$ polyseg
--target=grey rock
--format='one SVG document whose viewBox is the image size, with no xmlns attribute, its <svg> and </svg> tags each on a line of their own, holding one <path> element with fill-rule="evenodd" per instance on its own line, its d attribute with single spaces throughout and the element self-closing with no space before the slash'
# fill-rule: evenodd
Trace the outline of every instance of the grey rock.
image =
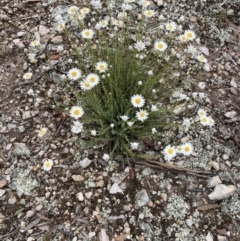
<svg viewBox="0 0 240 241">
<path fill-rule="evenodd" d="M 4 135 L 0 134 L 0 144 L 2 144 L 5 140 L 6 139 Z"/>
<path fill-rule="evenodd" d="M 101 229 L 99 233 L 99 240 L 102 241 L 110 241 L 110 240 L 106 232 L 106 229 Z"/>
<path fill-rule="evenodd" d="M 137 193 L 135 197 L 135 204 L 136 208 L 140 208 L 145 205 L 150 201 L 150 199 L 148 195 L 146 190 L 144 189 L 143 189 Z"/>
<path fill-rule="evenodd" d="M 31 112 L 29 111 L 24 111 L 22 114 L 22 119 L 25 120 L 31 118 Z"/>
<path fill-rule="evenodd" d="M 237 114 L 236 111 L 230 111 L 225 113 L 225 117 L 230 118 L 234 118 L 236 115 Z"/>
<path fill-rule="evenodd" d="M 86 158 L 83 159 L 83 160 L 79 162 L 80 166 L 83 168 L 85 168 L 89 166 L 92 162 L 90 159 Z"/>
<path fill-rule="evenodd" d="M 0 188 L 4 187 L 7 183 L 7 181 L 5 180 L 0 180 Z"/>
<path fill-rule="evenodd" d="M 72 175 L 73 180 L 77 182 L 84 181 L 84 177 L 80 175 Z"/>
<path fill-rule="evenodd" d="M 15 142 L 14 145 L 13 154 L 16 156 L 28 156 L 30 155 L 30 151 L 27 147 L 25 143 L 19 143 Z"/>
<path fill-rule="evenodd" d="M 208 188 L 212 188 L 221 183 L 222 183 L 222 182 L 219 177 L 220 176 L 214 176 L 213 178 L 212 176 L 209 180 L 208 178 L 207 185 Z"/>
<path fill-rule="evenodd" d="M 233 15 L 234 14 L 234 10 L 232 9 L 228 9 L 227 11 L 227 15 Z"/>
<path fill-rule="evenodd" d="M 230 83 L 231 86 L 235 88 L 239 87 L 238 86 L 235 80 L 233 78 Z"/>
<path fill-rule="evenodd" d="M 2 189 L 0 189 L 0 197 L 2 197 L 5 193 L 6 191 Z"/>
<path fill-rule="evenodd" d="M 218 241 L 228 241 L 226 237 L 224 236 L 222 236 L 218 235 L 217 237 Z"/>
<path fill-rule="evenodd" d="M 229 186 L 222 184 L 218 184 L 217 186 L 216 184 L 214 191 L 208 195 L 209 199 L 212 200 L 220 200 L 227 197 L 231 196 L 237 189 L 236 186 L 232 185 L 227 185 Z"/>
</svg>

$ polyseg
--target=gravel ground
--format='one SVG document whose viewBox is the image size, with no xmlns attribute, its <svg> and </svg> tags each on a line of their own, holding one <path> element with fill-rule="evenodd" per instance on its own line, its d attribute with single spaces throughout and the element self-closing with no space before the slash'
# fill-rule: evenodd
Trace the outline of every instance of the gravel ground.
<svg viewBox="0 0 240 241">
<path fill-rule="evenodd" d="M 168 164 L 157 165 L 158 155 L 164 147 L 157 140 L 150 143 L 142 143 L 144 157 L 138 164 L 131 166 L 117 160 L 102 160 L 103 150 L 90 148 L 84 140 L 73 135 L 70 130 L 69 117 L 55 106 L 55 90 L 58 91 L 57 74 L 65 73 L 67 68 L 63 69 L 63 62 L 71 66 L 69 47 L 65 37 L 57 32 L 53 33 L 52 17 L 60 8 L 76 5 L 80 7 L 88 6 L 88 1 L 25 0 L 1 0 L 0 5 L 0 131 L 0 239 L 9 241 L 18 240 L 65 240 L 80 241 L 84 240 L 119 241 L 125 240 L 180 241 L 190 240 L 197 241 L 227 240 L 236 241 L 240 240 L 240 204 L 239 197 L 240 173 L 240 131 L 239 127 L 240 117 L 240 5 L 236 0 L 224 1 L 174 1 L 158 0 L 158 11 L 175 22 L 182 14 L 201 40 L 199 47 L 208 60 L 202 71 L 195 75 L 191 88 L 182 89 L 189 97 L 192 92 L 204 93 L 204 98 L 196 99 L 198 106 L 204 107 L 216 122 L 214 128 L 205 128 L 196 124 L 173 133 L 183 143 L 190 139 L 196 148 L 191 158 Z M 28 44 L 35 39 L 39 40 L 44 47 L 34 57 L 34 52 Z M 42 169 L 43 163 L 49 159 L 53 160 L 53 168 L 48 172 Z M 21 78 L 26 71 L 33 72 L 35 77 L 28 81 Z M 196 114 L 192 111 L 187 111 L 183 114 L 197 123 Z M 37 137 L 41 127 L 48 127 L 47 134 L 42 138 Z"/>
</svg>

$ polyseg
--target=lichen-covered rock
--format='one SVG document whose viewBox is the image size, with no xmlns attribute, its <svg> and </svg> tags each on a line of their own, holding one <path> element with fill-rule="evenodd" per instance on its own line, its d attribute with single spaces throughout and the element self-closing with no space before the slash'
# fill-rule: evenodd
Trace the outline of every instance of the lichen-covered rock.
<svg viewBox="0 0 240 241">
<path fill-rule="evenodd" d="M 213 192 L 208 195 L 209 199 L 212 200 L 220 200 L 230 196 L 237 190 L 236 186 L 232 185 L 230 185 L 218 184 L 215 188 Z"/>
</svg>

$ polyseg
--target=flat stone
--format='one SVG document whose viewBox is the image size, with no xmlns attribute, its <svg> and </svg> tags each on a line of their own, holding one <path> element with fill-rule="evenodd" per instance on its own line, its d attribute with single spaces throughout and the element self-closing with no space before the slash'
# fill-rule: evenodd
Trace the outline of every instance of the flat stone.
<svg viewBox="0 0 240 241">
<path fill-rule="evenodd" d="M 52 43 L 57 44 L 64 42 L 63 41 L 63 37 L 61 36 L 56 36 L 52 38 L 51 41 Z"/>
<path fill-rule="evenodd" d="M 7 183 L 7 181 L 5 180 L 0 180 L 0 188 L 4 187 Z"/>
<path fill-rule="evenodd" d="M 31 112 L 29 111 L 24 111 L 22 115 L 22 119 L 25 120 L 31 118 Z"/>
<path fill-rule="evenodd" d="M 105 229 L 101 229 L 101 232 L 100 230 L 98 237 L 99 235 L 99 240 L 102 241 L 110 241 L 110 240 L 107 234 Z"/>
<path fill-rule="evenodd" d="M 92 162 L 90 159 L 86 158 L 83 159 L 83 160 L 79 162 L 80 166 L 83 168 L 85 168 L 89 166 Z"/>
<path fill-rule="evenodd" d="M 2 189 L 0 189 L 0 197 L 2 197 L 5 193 L 6 191 Z"/>
<path fill-rule="evenodd" d="M 79 201 L 83 201 L 84 199 L 83 193 L 82 192 L 78 192 L 80 193 L 77 193 L 77 197 Z"/>
<path fill-rule="evenodd" d="M 227 197 L 231 196 L 237 189 L 236 186 L 232 185 L 227 185 L 229 186 L 222 184 L 218 184 L 217 186 L 216 184 L 214 191 L 208 195 L 209 199 L 212 200 L 220 200 Z"/>
<path fill-rule="evenodd" d="M 150 199 L 148 195 L 146 190 L 144 189 L 143 189 L 137 193 L 135 198 L 135 202 L 136 208 L 140 208 L 145 205 L 150 201 Z"/>
<path fill-rule="evenodd" d="M 72 175 L 73 180 L 77 182 L 83 181 L 84 179 L 84 177 L 80 175 Z"/>
<path fill-rule="evenodd" d="M 27 147 L 25 143 L 19 143 L 15 142 L 14 145 L 13 154 L 16 156 L 28 156 L 30 155 L 30 151 Z"/>
<path fill-rule="evenodd" d="M 207 182 L 207 186 L 208 188 L 212 188 L 221 183 L 222 183 L 222 182 L 219 177 L 220 176 L 215 176 L 210 178 L 209 178 Z"/>
<path fill-rule="evenodd" d="M 236 111 L 230 111 L 225 113 L 225 117 L 230 118 L 234 118 L 236 115 L 237 114 Z"/>
</svg>

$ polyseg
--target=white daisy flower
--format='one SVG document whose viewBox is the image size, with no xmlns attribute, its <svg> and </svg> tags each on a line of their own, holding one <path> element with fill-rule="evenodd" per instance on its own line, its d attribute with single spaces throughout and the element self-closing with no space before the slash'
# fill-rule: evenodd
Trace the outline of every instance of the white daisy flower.
<svg viewBox="0 0 240 241">
<path fill-rule="evenodd" d="M 98 23 L 101 28 L 106 28 L 108 25 L 108 21 L 104 20 L 102 20 Z"/>
<path fill-rule="evenodd" d="M 81 14 L 77 14 L 77 19 L 79 20 L 83 20 L 86 16 L 86 14 L 80 13 Z"/>
<path fill-rule="evenodd" d="M 148 70 L 148 75 L 153 75 L 153 71 L 151 69 L 149 72 Z"/>
<path fill-rule="evenodd" d="M 128 121 L 127 124 L 129 127 L 132 127 L 134 123 L 135 122 Z"/>
<path fill-rule="evenodd" d="M 105 153 L 102 158 L 104 160 L 107 162 L 110 160 L 110 155 Z"/>
<path fill-rule="evenodd" d="M 138 94 L 135 95 L 131 97 L 131 102 L 134 107 L 139 107 L 139 108 L 144 106 L 145 101 L 144 97 Z"/>
<path fill-rule="evenodd" d="M 170 160 L 174 158 L 176 156 L 177 152 L 175 148 L 169 145 L 165 147 L 163 151 L 165 161 L 166 160 Z"/>
<path fill-rule="evenodd" d="M 31 42 L 30 46 L 35 47 L 40 45 L 40 42 L 37 40 L 35 40 Z"/>
<path fill-rule="evenodd" d="M 82 31 L 81 32 L 82 37 L 88 39 L 92 39 L 94 34 L 94 31 L 90 29 L 85 29 Z"/>
<path fill-rule="evenodd" d="M 193 55 L 194 57 L 197 53 L 197 51 L 196 47 L 192 46 L 194 45 L 189 45 L 187 49 L 187 52 Z"/>
<path fill-rule="evenodd" d="M 198 94 L 200 99 L 204 99 L 206 97 L 204 93 L 203 92 L 199 92 Z"/>
<path fill-rule="evenodd" d="M 196 57 L 197 59 L 197 60 L 204 63 L 208 62 L 206 58 L 205 59 L 204 55 L 200 54 Z"/>
<path fill-rule="evenodd" d="M 210 125 L 209 124 L 209 118 L 206 116 L 201 116 L 200 119 L 200 123 L 204 126 Z"/>
<path fill-rule="evenodd" d="M 125 12 L 120 12 L 117 17 L 119 18 L 117 19 L 124 20 L 126 17 L 127 19 L 127 13 Z"/>
<path fill-rule="evenodd" d="M 139 5 L 140 5 L 144 8 L 148 7 L 150 5 L 150 1 L 144 0 L 140 0 Z"/>
<path fill-rule="evenodd" d="M 193 145 L 190 143 L 186 143 L 182 145 L 182 149 L 181 153 L 184 155 L 188 156 L 192 154 L 193 152 Z"/>
<path fill-rule="evenodd" d="M 85 80 L 84 80 L 80 82 L 80 85 L 81 89 L 85 91 L 85 90 L 89 90 L 93 88 L 93 86 L 89 81 Z"/>
<path fill-rule="evenodd" d="M 207 114 L 205 110 L 201 109 L 200 108 L 197 112 L 198 116 L 201 117 L 205 117 Z"/>
<path fill-rule="evenodd" d="M 186 30 L 184 33 L 185 36 L 186 34 L 187 39 L 190 40 L 194 40 L 196 38 L 196 34 L 191 30 Z"/>
<path fill-rule="evenodd" d="M 187 118 L 183 118 L 182 126 L 183 124 L 183 126 L 190 127 L 192 123 L 191 124 L 191 119 Z"/>
<path fill-rule="evenodd" d="M 198 93 L 197 92 L 193 92 L 192 95 L 193 98 L 196 99 L 198 95 Z"/>
<path fill-rule="evenodd" d="M 183 35 L 178 36 L 178 39 L 182 42 L 187 42 L 188 39 L 187 38 L 185 34 L 181 34 Z"/>
<path fill-rule="evenodd" d="M 139 86 L 143 84 L 142 81 L 138 81 L 138 84 Z"/>
<path fill-rule="evenodd" d="M 139 146 L 139 143 L 135 142 L 131 142 L 130 145 L 132 150 L 137 150 Z"/>
<path fill-rule="evenodd" d="M 161 51 L 165 51 L 167 49 L 167 45 L 166 42 L 162 41 L 163 40 L 159 40 L 155 42 L 154 46 L 155 50 Z"/>
<path fill-rule="evenodd" d="M 99 76 L 97 74 L 91 73 L 92 74 L 88 74 L 86 78 L 86 81 L 90 83 L 90 85 L 94 86 L 98 84 L 100 80 Z"/>
<path fill-rule="evenodd" d="M 99 0 L 93 0 L 90 2 L 92 6 L 98 9 L 102 8 L 102 2 Z"/>
<path fill-rule="evenodd" d="M 158 109 L 156 105 L 152 105 L 151 107 L 151 111 L 154 111 L 152 112 L 157 111 L 158 111 Z"/>
<path fill-rule="evenodd" d="M 167 30 L 172 32 L 176 30 L 177 26 L 178 25 L 174 22 L 169 22 L 165 24 L 166 30 Z"/>
<path fill-rule="evenodd" d="M 156 128 L 152 128 L 152 134 L 158 133 L 157 132 Z"/>
<path fill-rule="evenodd" d="M 111 128 L 114 128 L 114 124 L 112 122 L 110 125 Z"/>
<path fill-rule="evenodd" d="M 72 6 L 68 8 L 68 13 L 72 15 L 76 14 L 76 12 L 80 9 L 76 6 Z"/>
<path fill-rule="evenodd" d="M 67 75 L 69 79 L 74 80 L 76 80 L 80 78 L 81 76 L 81 70 L 76 68 L 73 68 L 69 70 Z"/>
<path fill-rule="evenodd" d="M 73 106 L 70 110 L 70 116 L 73 118 L 77 119 L 83 116 L 84 112 L 83 108 L 79 106 Z"/>
<path fill-rule="evenodd" d="M 145 49 L 146 48 L 145 43 L 141 41 L 137 41 L 134 45 L 134 49 L 135 48 L 139 51 L 141 51 Z"/>
<path fill-rule="evenodd" d="M 121 7 L 121 8 L 123 11 L 127 11 L 132 10 L 132 6 L 131 5 L 127 3 L 128 4 L 124 3 L 123 3 Z"/>
<path fill-rule="evenodd" d="M 90 9 L 85 7 L 81 9 L 80 8 L 80 13 L 85 14 L 85 15 L 89 13 L 90 11 Z"/>
<path fill-rule="evenodd" d="M 215 122 L 211 116 L 208 116 L 207 120 L 208 122 L 208 126 L 213 127 L 215 124 Z"/>
<path fill-rule="evenodd" d="M 128 122 L 129 117 L 125 115 L 119 117 L 121 118 L 121 119 L 126 122 L 127 120 Z"/>
<path fill-rule="evenodd" d="M 145 120 L 148 118 L 148 112 L 144 110 L 140 109 L 141 110 L 136 112 L 136 116 L 138 120 L 143 122 Z"/>
<path fill-rule="evenodd" d="M 182 154 L 182 144 L 181 146 L 177 146 L 176 148 L 176 152 L 180 154 Z"/>
<path fill-rule="evenodd" d="M 135 0 L 124 0 L 124 3 L 131 3 L 135 2 Z"/>
<path fill-rule="evenodd" d="M 48 159 L 44 161 L 43 168 L 45 171 L 50 171 L 53 165 L 53 161 L 50 159 Z"/>
<path fill-rule="evenodd" d="M 97 133 L 96 130 L 91 130 L 90 132 L 92 136 L 96 136 Z"/>
<path fill-rule="evenodd" d="M 28 72 L 24 74 L 23 77 L 25 80 L 31 79 L 32 75 L 32 73 L 30 72 Z"/>
<path fill-rule="evenodd" d="M 206 85 L 204 82 L 200 82 L 199 81 L 198 86 L 200 89 L 205 89 Z"/>
<path fill-rule="evenodd" d="M 56 29 L 57 31 L 62 32 L 65 28 L 65 22 L 61 21 L 60 20 L 57 24 Z"/>
<path fill-rule="evenodd" d="M 146 10 L 142 13 L 148 18 L 152 17 L 155 13 L 153 10 Z"/>
<path fill-rule="evenodd" d="M 78 121 L 74 121 L 73 124 L 72 128 L 71 126 L 71 131 L 76 134 L 80 133 L 81 132 L 83 128 L 83 124 Z"/>
<path fill-rule="evenodd" d="M 38 132 L 38 137 L 40 137 L 40 138 L 44 136 L 46 134 L 48 129 L 46 128 L 41 128 Z"/>
<path fill-rule="evenodd" d="M 106 62 L 102 61 L 98 62 L 97 62 L 95 66 L 97 70 L 101 73 L 105 72 L 108 68 L 108 64 Z"/>
</svg>

